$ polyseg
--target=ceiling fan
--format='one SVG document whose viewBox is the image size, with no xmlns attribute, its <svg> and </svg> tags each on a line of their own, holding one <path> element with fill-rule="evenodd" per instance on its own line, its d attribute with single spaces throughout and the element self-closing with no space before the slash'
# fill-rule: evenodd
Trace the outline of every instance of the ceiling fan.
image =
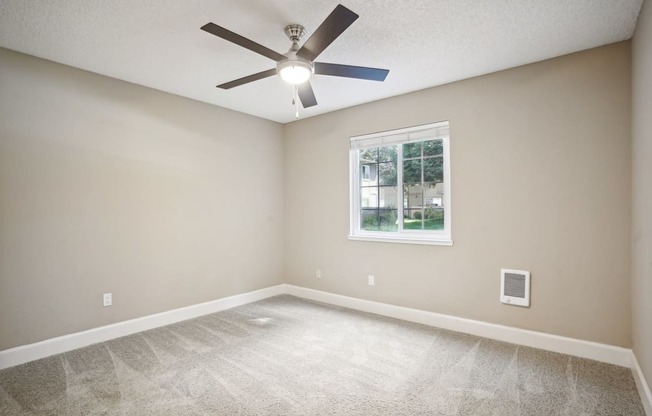
<svg viewBox="0 0 652 416">
<path fill-rule="evenodd" d="M 218 85 L 217 88 L 228 89 L 279 74 L 284 81 L 295 86 L 295 90 L 304 108 L 315 106 L 317 102 L 309 80 L 313 74 L 334 76 L 379 81 L 384 81 L 390 70 L 383 69 L 318 62 L 314 61 L 326 48 L 350 26 L 359 16 L 340 4 L 331 13 L 304 44 L 299 48 L 299 43 L 305 32 L 304 26 L 292 24 L 285 27 L 285 33 L 293 44 L 287 53 L 281 54 L 213 23 L 208 23 L 200 28 L 205 31 L 271 59 L 277 62 L 276 68 L 267 70 Z"/>
</svg>

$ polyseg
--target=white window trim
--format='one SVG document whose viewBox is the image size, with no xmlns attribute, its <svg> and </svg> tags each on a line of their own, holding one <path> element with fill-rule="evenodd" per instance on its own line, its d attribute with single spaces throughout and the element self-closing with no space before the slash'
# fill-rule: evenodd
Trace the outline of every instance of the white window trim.
<svg viewBox="0 0 652 416">
<path fill-rule="evenodd" d="M 350 223 L 349 240 L 417 244 L 449 246 L 453 246 L 451 227 L 452 221 L 451 217 L 452 210 L 450 160 L 450 144 L 449 125 L 448 121 L 444 121 L 401 129 L 351 137 L 349 154 L 350 164 Z M 360 229 L 360 192 L 359 149 L 375 147 L 392 144 L 398 144 L 397 156 L 398 160 L 402 160 L 402 143 L 422 141 L 428 137 L 424 132 L 431 134 L 432 129 L 443 137 L 437 137 L 444 141 L 443 151 L 444 173 L 444 194 L 443 203 L 444 213 L 444 230 L 425 232 L 402 230 L 402 220 L 398 222 L 399 228 L 398 232 L 366 231 Z M 398 218 L 401 219 L 403 215 L 402 186 L 402 164 L 396 167 L 398 172 L 397 186 L 401 201 L 397 207 Z"/>
</svg>

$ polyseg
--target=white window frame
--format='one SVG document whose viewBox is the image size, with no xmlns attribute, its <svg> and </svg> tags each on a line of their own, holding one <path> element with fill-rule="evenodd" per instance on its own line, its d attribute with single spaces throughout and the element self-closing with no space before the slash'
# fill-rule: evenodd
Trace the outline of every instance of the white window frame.
<svg viewBox="0 0 652 416">
<path fill-rule="evenodd" d="M 449 246 L 453 246 L 451 226 L 452 222 L 451 197 L 450 143 L 449 122 L 443 121 L 423 125 L 382 132 L 351 137 L 349 154 L 350 164 L 350 230 L 348 239 L 352 240 Z M 441 139 L 443 143 L 443 155 L 444 193 L 443 197 L 444 219 L 444 230 L 403 230 L 403 186 L 402 182 L 403 166 L 402 143 L 426 141 L 430 139 Z M 361 211 L 359 150 L 367 148 L 381 147 L 390 145 L 397 145 L 397 206 L 398 232 L 376 231 L 368 231 L 360 229 L 360 211 Z"/>
</svg>

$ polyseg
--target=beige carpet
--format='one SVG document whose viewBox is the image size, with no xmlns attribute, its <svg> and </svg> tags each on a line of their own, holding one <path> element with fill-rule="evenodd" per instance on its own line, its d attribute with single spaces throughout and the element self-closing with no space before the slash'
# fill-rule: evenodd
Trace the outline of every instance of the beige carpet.
<svg viewBox="0 0 652 416">
<path fill-rule="evenodd" d="M 84 348 L 0 371 L 0 415 L 374 415 L 547 415 L 645 415 L 630 371 L 624 368 L 465 335 L 303 300 L 289 296 L 279 296 L 256 303 Z"/>
</svg>

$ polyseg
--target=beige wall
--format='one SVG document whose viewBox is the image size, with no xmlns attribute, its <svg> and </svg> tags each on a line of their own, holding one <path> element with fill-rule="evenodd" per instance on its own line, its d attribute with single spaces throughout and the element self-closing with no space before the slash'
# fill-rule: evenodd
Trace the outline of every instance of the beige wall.
<svg viewBox="0 0 652 416">
<path fill-rule="evenodd" d="M 630 44 L 625 42 L 295 122 L 285 126 L 285 171 L 286 275 L 289 283 L 351 296 L 626 347 L 631 346 L 630 263 Z M 441 120 L 451 120 L 453 247 L 427 246 L 349 241 L 348 137 Z M 525 269 L 532 271 L 532 306 L 528 310 L 498 303 L 500 267 Z M 366 285 L 368 273 L 377 276 L 374 288 Z M 323 279 L 315 280 L 315 268 L 322 268 Z"/>
<path fill-rule="evenodd" d="M 278 124 L 0 49 L 0 350 L 64 334 L 278 284 L 283 280 L 283 150 L 282 127 Z M 114 307 L 101 308 L 101 293 L 113 292 Z"/>
<path fill-rule="evenodd" d="M 632 193 L 633 198 L 632 211 L 632 302 L 634 351 L 648 383 L 652 383 L 652 175 L 652 4 L 646 2 L 641 13 L 633 42 L 633 70 L 632 89 L 633 93 L 632 120 Z"/>
</svg>

